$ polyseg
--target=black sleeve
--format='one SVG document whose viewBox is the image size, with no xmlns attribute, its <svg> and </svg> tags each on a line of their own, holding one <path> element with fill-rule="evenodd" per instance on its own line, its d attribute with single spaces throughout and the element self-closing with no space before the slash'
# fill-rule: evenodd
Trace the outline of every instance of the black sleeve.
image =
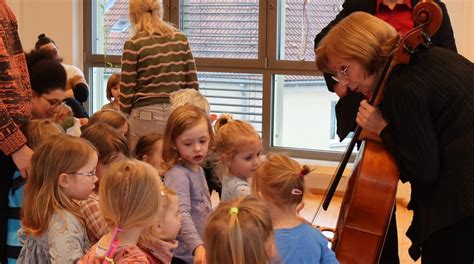
<svg viewBox="0 0 474 264">
<path fill-rule="evenodd" d="M 437 2 L 437 3 L 440 7 L 441 8 L 443 17 L 441 26 L 437 33 L 433 35 L 432 41 L 433 45 L 444 48 L 449 49 L 457 53 L 457 49 L 454 37 L 454 35 L 449 16 L 447 9 L 445 4 L 441 2 Z"/>
<path fill-rule="evenodd" d="M 73 88 L 74 98 L 81 103 L 83 103 L 87 101 L 88 100 L 89 92 L 88 86 L 84 83 L 77 83 Z"/>
<path fill-rule="evenodd" d="M 89 118 L 88 114 L 83 107 L 82 104 L 73 98 L 67 98 L 63 101 L 72 109 L 74 117 L 79 118 Z"/>
</svg>

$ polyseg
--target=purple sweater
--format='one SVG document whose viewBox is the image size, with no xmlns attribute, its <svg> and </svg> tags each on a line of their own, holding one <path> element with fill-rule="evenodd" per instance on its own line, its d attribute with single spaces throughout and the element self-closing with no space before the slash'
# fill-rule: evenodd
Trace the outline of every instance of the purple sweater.
<svg viewBox="0 0 474 264">
<path fill-rule="evenodd" d="M 181 164 L 178 164 L 165 174 L 164 184 L 175 190 L 179 198 L 179 211 L 182 217 L 180 234 L 178 236 L 179 245 L 176 251 L 175 257 L 181 259 L 187 263 L 193 263 L 193 258 L 192 253 L 197 246 L 204 244 L 203 240 L 206 220 L 211 212 L 211 203 L 210 196 L 205 177 L 202 167 L 198 172 L 193 171 Z"/>
</svg>

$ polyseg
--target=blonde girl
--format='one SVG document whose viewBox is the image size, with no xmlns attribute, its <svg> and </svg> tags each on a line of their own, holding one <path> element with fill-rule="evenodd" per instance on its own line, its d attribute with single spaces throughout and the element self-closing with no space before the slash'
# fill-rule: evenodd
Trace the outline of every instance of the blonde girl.
<svg viewBox="0 0 474 264">
<path fill-rule="evenodd" d="M 131 156 L 125 137 L 118 131 L 111 126 L 105 123 L 99 123 L 88 126 L 83 132 L 81 137 L 86 139 L 94 145 L 98 152 L 98 161 L 96 169 L 96 174 L 99 180 L 95 183 L 96 187 L 86 200 L 80 202 L 80 211 L 85 221 L 88 236 L 91 243 L 96 243 L 103 235 L 109 231 L 99 211 L 99 200 L 98 191 L 102 177 L 109 169 L 112 162 Z"/>
<path fill-rule="evenodd" d="M 20 236 L 24 243 L 17 263 L 72 263 L 80 258 L 90 246 L 76 200 L 83 200 L 87 198 L 94 188 L 97 180 L 95 173 L 98 158 L 94 147 L 87 140 L 66 135 L 57 135 L 48 140 L 35 151 L 32 158 L 32 169 L 31 174 L 27 181 L 22 212 L 22 230 Z"/>
<path fill-rule="evenodd" d="M 305 188 L 304 178 L 311 170 L 306 166 L 302 166 L 297 162 L 283 154 L 269 153 L 256 171 L 252 183 L 252 192 L 265 202 L 269 207 L 274 226 L 276 244 L 282 263 L 338 263 L 333 252 L 328 247 L 328 240 L 322 235 L 320 231 L 305 223 L 297 214 L 297 210 L 302 204 L 303 196 Z"/>
<path fill-rule="evenodd" d="M 271 217 L 267 207 L 255 198 L 247 196 L 219 204 L 218 208 L 210 215 L 205 232 L 206 258 L 206 264 L 213 264 L 228 263 L 237 264 L 267 264 L 272 263 L 275 255 L 275 245 Z"/>
<path fill-rule="evenodd" d="M 162 170 L 162 166 L 163 160 L 162 156 L 163 148 L 163 138 L 162 134 L 152 132 L 140 137 L 135 148 L 134 153 L 135 157 L 138 159 L 146 162 L 153 166 L 159 173 L 161 176 Z"/>
<path fill-rule="evenodd" d="M 120 85 L 119 87 L 120 81 L 120 74 L 118 73 L 113 73 L 109 78 L 107 82 L 106 89 L 106 96 L 109 101 L 109 103 L 103 106 L 102 106 L 101 110 L 110 109 L 115 110 L 119 110 L 119 105 Z"/>
<path fill-rule="evenodd" d="M 140 249 L 137 245 L 138 240 L 143 231 L 155 227 L 161 212 L 161 181 L 156 175 L 156 171 L 149 164 L 136 160 L 130 160 L 124 159 L 113 164 L 108 172 L 103 176 L 99 191 L 100 210 L 110 231 L 101 238 L 88 252 L 84 258 L 84 262 L 88 263 L 90 259 L 98 258 L 107 261 L 107 263 L 155 263 L 155 259 L 151 256 Z"/>
<path fill-rule="evenodd" d="M 129 130 L 129 126 L 127 118 L 121 113 L 121 112 L 109 109 L 104 109 L 106 110 L 101 110 L 94 113 L 90 118 L 88 124 L 88 126 L 99 123 L 105 123 L 112 126 L 113 127 L 118 130 L 121 134 L 127 138 Z"/>
<path fill-rule="evenodd" d="M 207 115 L 200 109 L 194 106 L 187 105 L 176 108 L 171 114 L 166 127 L 163 143 L 163 157 L 165 168 L 169 168 L 164 177 L 164 183 L 176 191 L 179 198 L 179 211 L 182 217 L 181 232 L 178 238 L 179 244 L 176 254 L 176 263 L 182 262 L 189 263 L 203 263 L 205 259 L 205 254 L 203 238 L 206 219 L 211 210 L 211 201 L 204 173 L 201 165 L 207 156 L 208 148 L 213 136 L 210 121 Z"/>
<path fill-rule="evenodd" d="M 9 262 L 15 261 L 21 249 L 21 245 L 18 239 L 17 232 L 21 228 L 20 211 L 23 203 L 24 187 L 26 183 L 26 179 L 21 176 L 18 170 L 13 174 L 12 181 L 13 182 L 8 195 L 9 218 L 7 224 L 8 231 L 7 234 L 7 246 L 12 250 L 8 257 Z M 26 127 L 27 145 L 29 147 L 34 151 L 39 147 L 39 145 L 51 137 L 55 135 L 63 134 L 64 132 L 60 125 L 48 119 L 37 119 L 29 122 Z M 19 252 L 14 254 L 13 252 Z"/>
<path fill-rule="evenodd" d="M 216 131 L 215 148 L 219 157 L 217 169 L 222 181 L 222 192 L 221 201 L 225 201 L 233 199 L 243 195 L 249 195 L 251 191 L 249 181 L 258 166 L 260 162 L 260 156 L 262 149 L 261 140 L 259 135 L 253 127 L 249 123 L 238 120 L 234 121 L 230 119 L 228 115 L 220 116 L 216 123 Z"/>
<path fill-rule="evenodd" d="M 125 42 L 123 51 L 120 90 L 120 109 L 130 118 L 131 146 L 135 146 L 138 138 L 152 130 L 158 133 L 163 133 L 170 113 L 170 94 L 181 89 L 192 88 L 197 90 L 199 86 L 195 62 L 186 36 L 173 26 L 162 20 L 162 13 L 161 0 L 129 0 L 129 15 L 135 34 Z"/>
</svg>

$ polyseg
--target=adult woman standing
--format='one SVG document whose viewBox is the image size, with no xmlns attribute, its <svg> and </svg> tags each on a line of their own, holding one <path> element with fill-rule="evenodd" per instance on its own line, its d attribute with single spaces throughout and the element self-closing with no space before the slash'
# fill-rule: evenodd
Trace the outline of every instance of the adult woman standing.
<svg viewBox="0 0 474 264">
<path fill-rule="evenodd" d="M 366 100 L 361 102 L 356 121 L 364 130 L 377 134 L 394 157 L 399 167 L 401 180 L 410 182 L 413 190 L 409 207 L 414 210 L 413 221 L 407 233 L 413 244 L 409 251 L 411 257 L 416 260 L 421 254 L 423 263 L 473 263 L 474 255 L 471 249 L 474 239 L 474 178 L 472 174 L 474 164 L 474 65 L 468 60 L 452 51 L 435 47 L 429 48 L 422 47 L 412 56 L 409 64 L 397 66 L 392 72 L 386 84 L 382 103 L 379 108 L 369 105 Z M 335 26 L 321 42 L 316 51 L 318 68 L 323 72 L 339 77 L 341 83 L 354 92 L 359 92 L 367 97 L 371 96 L 383 65 L 392 50 L 396 47 L 399 36 L 395 29 L 378 18 L 362 12 L 355 12 Z"/>
<path fill-rule="evenodd" d="M 169 114 L 170 105 L 169 100 L 170 93 L 180 89 L 189 88 L 198 89 L 198 79 L 194 59 L 187 39 L 184 34 L 174 27 L 164 22 L 161 15 L 162 11 L 159 0 L 130 0 L 129 7 L 129 15 L 134 29 L 135 35 L 125 42 L 122 60 L 122 67 L 120 89 L 120 106 L 122 111 L 129 116 L 130 130 L 130 146 L 134 146 L 140 136 L 146 134 L 151 130 L 158 133 L 163 133 Z"/>
</svg>

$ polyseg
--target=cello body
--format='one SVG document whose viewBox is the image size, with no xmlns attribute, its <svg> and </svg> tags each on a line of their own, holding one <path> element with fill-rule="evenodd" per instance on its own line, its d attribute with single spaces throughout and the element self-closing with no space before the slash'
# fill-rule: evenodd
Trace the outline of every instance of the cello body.
<svg viewBox="0 0 474 264">
<path fill-rule="evenodd" d="M 398 168 L 392 156 L 385 148 L 382 144 L 374 141 L 364 141 L 359 151 L 342 203 L 335 233 L 335 241 L 333 248 L 340 263 L 360 264 L 378 263 L 385 239 L 386 234 L 394 208 L 399 175 Z"/>
</svg>

